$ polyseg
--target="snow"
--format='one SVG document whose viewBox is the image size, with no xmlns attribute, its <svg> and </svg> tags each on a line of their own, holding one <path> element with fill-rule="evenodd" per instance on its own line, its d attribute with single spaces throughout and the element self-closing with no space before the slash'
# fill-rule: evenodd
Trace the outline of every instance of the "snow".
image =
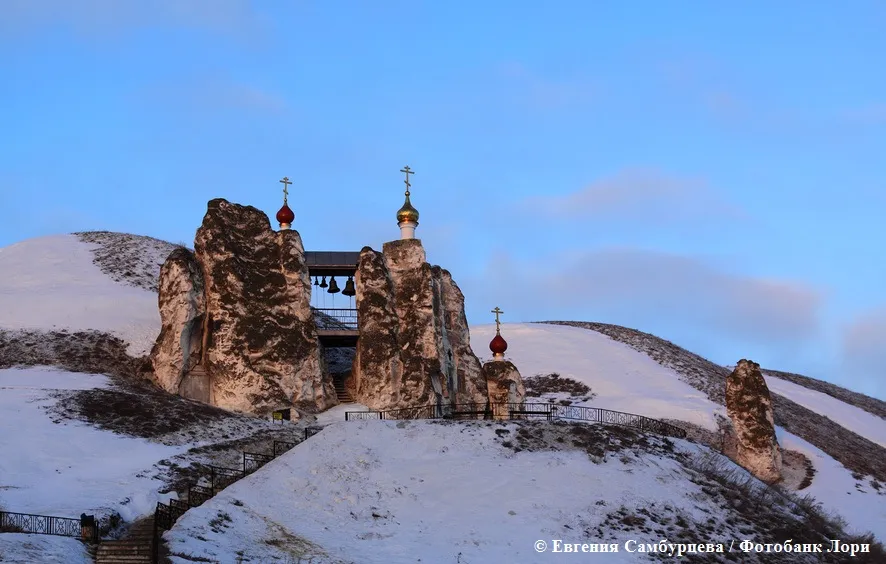
<svg viewBox="0 0 886 564">
<path fill-rule="evenodd" d="M 343 403 L 335 406 L 317 415 L 316 420 L 312 425 L 319 426 L 324 426 L 333 423 L 339 422 L 345 420 L 345 413 L 351 411 L 367 411 L 370 409 L 366 406 L 358 403 Z"/>
<path fill-rule="evenodd" d="M 824 415 L 841 426 L 886 448 L 886 420 L 857 407 L 846 403 L 831 396 L 773 376 L 765 375 L 767 385 L 771 391 L 787 398 L 817 413 Z"/>
<path fill-rule="evenodd" d="M 5 273 L 0 279 L 0 329 L 15 330 L 21 329 L 51 331 L 65 329 L 70 331 L 93 330 L 107 332 L 126 341 L 128 354 L 138 357 L 148 354 L 160 330 L 160 318 L 156 293 L 116 282 L 106 275 L 93 262 L 94 256 L 91 251 L 96 245 L 81 242 L 75 235 L 56 235 L 31 239 L 0 249 L 0 272 Z"/>
<path fill-rule="evenodd" d="M 802 495 L 812 495 L 827 510 L 835 512 L 845 519 L 851 532 L 860 534 L 871 532 L 879 539 L 886 539 L 886 484 L 878 491 L 870 486 L 870 481 L 862 481 L 854 478 L 851 472 L 831 457 L 810 443 L 786 431 L 780 427 L 776 427 L 776 434 L 781 447 L 803 453 L 813 462 L 816 472 L 811 485 L 798 493 Z"/>
<path fill-rule="evenodd" d="M 701 392 L 681 381 L 674 371 L 659 364 L 647 355 L 597 332 L 586 329 L 559 325 L 514 323 L 502 325 L 502 335 L 508 342 L 506 358 L 515 363 L 524 379 L 539 374 L 557 373 L 588 385 L 596 395 L 592 400 L 575 404 L 627 412 L 658 419 L 674 419 L 689 422 L 713 431 L 717 430 L 715 414 L 725 415 L 725 408 L 711 401 Z M 477 354 L 488 350 L 488 344 L 495 335 L 495 324 L 471 326 L 471 347 Z"/>
<path fill-rule="evenodd" d="M 87 552 L 84 544 L 76 539 L 68 537 L 32 534 L 4 533 L 0 535 L 0 562 L 6 562 L 28 564 L 38 563 L 45 564 L 92 564 L 93 560 Z"/>
<path fill-rule="evenodd" d="M 581 542 L 587 530 L 621 507 L 634 508 L 670 505 L 701 521 L 723 512 L 711 503 L 700 509 L 700 487 L 689 481 L 676 459 L 644 453 L 640 458 L 614 456 L 596 465 L 583 450 L 516 452 L 495 442 L 496 429 L 516 430 L 516 423 L 464 423 L 448 425 L 424 421 L 358 421 L 336 423 L 251 475 L 229 487 L 203 505 L 187 512 L 166 535 L 172 553 L 230 563 L 239 552 L 254 562 L 295 562 L 299 554 L 313 562 L 359 562 L 363 564 L 388 564 L 392 562 L 556 562 L 562 555 L 536 553 L 535 540 Z M 637 556 L 623 551 L 608 555 L 606 562 L 634 562 Z M 634 530 L 621 540 L 645 538 L 644 533 Z M 175 556 L 171 561 L 183 564 L 193 560 Z M 650 530 L 646 542 L 659 541 Z"/>
<path fill-rule="evenodd" d="M 582 451 L 513 452 L 494 442 L 494 430 L 483 423 L 450 425 L 425 422 L 343 421 L 345 412 L 367 410 L 362 404 L 342 404 L 317 416 L 313 424 L 325 426 L 324 431 L 185 515 L 167 535 L 174 550 L 228 562 L 240 550 L 256 562 L 286 561 L 296 550 L 320 555 L 316 561 L 397 562 L 414 560 L 461 562 L 551 561 L 533 551 L 537 539 L 579 540 L 607 514 L 621 505 L 634 508 L 666 503 L 697 516 L 699 487 L 687 480 L 674 459 L 645 454 L 641 465 L 614 458 L 597 465 Z M 117 434 L 75 421 L 62 420 L 45 409 L 55 404 L 54 392 L 111 387 L 108 377 L 35 367 L 22 369 L 0 369 L 0 450 L 15 455 L 0 457 L 0 506 L 9 511 L 75 517 L 83 513 L 106 514 L 117 510 L 127 522 L 152 512 L 164 484 L 153 478 L 158 460 L 174 459 L 183 466 L 188 448 L 208 443 L 209 435 L 245 435 L 258 429 L 238 429 L 227 419 L 205 425 L 204 434 L 177 433 L 172 445 Z M 156 293 L 114 281 L 93 263 L 93 244 L 81 242 L 74 234 L 31 239 L 0 250 L 0 330 L 102 330 L 127 341 L 130 356 L 147 355 L 160 329 Z M 715 414 L 725 415 L 725 410 L 644 353 L 588 329 L 557 325 L 510 323 L 501 326 L 509 347 L 506 357 L 516 363 L 524 378 L 554 372 L 587 384 L 596 396 L 578 404 L 688 422 L 716 431 Z M 781 445 L 808 455 L 817 470 L 811 486 L 803 490 L 843 517 L 855 532 L 869 531 L 886 540 L 886 487 L 878 490 L 813 445 L 778 428 Z M 838 399 L 768 375 L 770 389 L 886 448 L 886 421 Z M 59 536 L 0 534 L 0 561 L 88 563 L 80 542 Z M 472 348 L 483 356 L 496 329 L 492 324 L 471 327 Z M 228 514 L 235 525 L 212 532 L 220 512 Z M 634 561 L 635 554 L 609 554 L 606 562 Z M 697 448 L 677 440 L 683 450 Z"/>
<path fill-rule="evenodd" d="M 75 390 L 109 387 L 109 379 L 102 375 L 71 373 L 44 367 L 19 369 L 0 369 L 0 451 L 15 455 L 0 457 L 0 503 L 7 511 L 78 518 L 81 513 L 101 515 L 116 510 L 127 521 L 150 513 L 161 498 L 157 491 L 164 484 L 145 475 L 156 462 L 187 450 L 187 446 L 170 447 L 101 430 L 81 422 L 67 421 L 56 423 L 44 408 L 55 403 L 50 393 L 58 389 Z"/>
</svg>

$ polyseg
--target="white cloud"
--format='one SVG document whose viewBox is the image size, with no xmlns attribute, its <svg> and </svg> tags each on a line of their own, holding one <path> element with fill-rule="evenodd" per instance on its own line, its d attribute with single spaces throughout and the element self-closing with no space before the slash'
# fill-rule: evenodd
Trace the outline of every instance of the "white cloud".
<svg viewBox="0 0 886 564">
<path fill-rule="evenodd" d="M 820 328 L 819 315 L 823 297 L 818 291 L 801 283 L 748 276 L 724 271 L 698 258 L 632 248 L 612 248 L 570 257 L 569 255 L 541 257 L 531 264 L 517 261 L 505 252 L 494 252 L 483 278 L 470 284 L 480 302 L 510 303 L 517 319 L 574 318 L 578 311 L 628 323 L 646 323 L 667 321 L 676 326 L 687 326 L 750 343 L 765 344 L 796 344 L 817 336 Z"/>
<path fill-rule="evenodd" d="M 870 382 L 881 397 L 886 390 L 886 306 L 865 313 L 858 317 L 844 328 L 842 343 L 842 348 L 844 367 L 849 377 Z"/>
<path fill-rule="evenodd" d="M 745 218 L 744 212 L 738 207 L 726 201 L 702 179 L 671 176 L 655 170 L 631 169 L 592 182 L 582 189 L 565 195 L 529 197 L 518 205 L 527 212 L 540 213 L 552 217 L 566 217 L 574 219 L 590 219 L 600 217 L 613 217 L 665 223 L 697 218 L 708 218 L 720 220 L 724 217 Z"/>
</svg>

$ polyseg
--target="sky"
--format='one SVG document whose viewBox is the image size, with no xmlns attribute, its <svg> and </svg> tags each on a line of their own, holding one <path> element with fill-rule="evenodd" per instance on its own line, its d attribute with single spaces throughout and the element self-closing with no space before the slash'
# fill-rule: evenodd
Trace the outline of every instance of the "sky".
<svg viewBox="0 0 886 564">
<path fill-rule="evenodd" d="M 698 3 L 682 2 L 510 2 L 194 0 L 1 0 L 0 5 L 0 210 L 0 246 L 37 236 L 81 230 L 125 231 L 192 245 L 208 200 L 220 197 L 274 214 L 282 202 L 280 178 L 288 175 L 295 225 L 309 250 L 357 250 L 400 237 L 394 214 L 403 202 L 403 165 L 412 167 L 412 202 L 421 214 L 418 230 L 430 262 L 447 268 L 464 292 L 469 323 L 493 322 L 492 307 L 501 306 L 504 322 L 565 319 L 615 323 L 656 334 L 722 365 L 748 357 L 766 367 L 803 373 L 886 399 L 886 157 L 886 5 L 883 1 Z"/>
</svg>

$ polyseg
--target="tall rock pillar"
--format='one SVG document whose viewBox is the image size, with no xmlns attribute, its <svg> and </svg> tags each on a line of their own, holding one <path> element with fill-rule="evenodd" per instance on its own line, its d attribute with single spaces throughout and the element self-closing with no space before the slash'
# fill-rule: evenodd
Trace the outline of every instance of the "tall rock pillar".
<svg viewBox="0 0 886 564">
<path fill-rule="evenodd" d="M 447 271 L 427 263 L 424 249 L 419 239 L 403 239 L 385 243 L 381 254 L 368 247 L 362 249 L 355 279 L 360 332 L 353 372 L 357 401 L 374 409 L 392 409 L 425 405 L 486 403 L 486 387 L 479 360 L 470 348 L 469 333 L 464 312 L 464 297 Z"/>
<path fill-rule="evenodd" d="M 742 358 L 726 381 L 726 401 L 727 413 L 735 430 L 738 444 L 737 462 L 761 480 L 770 483 L 781 481 L 782 457 L 775 433 L 771 396 L 758 364 Z"/>
<path fill-rule="evenodd" d="M 287 407 L 310 413 L 321 411 L 336 403 L 334 388 L 322 362 L 316 327 L 310 307 L 310 284 L 301 237 L 297 231 L 289 229 L 274 232 L 265 213 L 257 209 L 216 199 L 209 202 L 207 212 L 196 236 L 194 257 L 187 252 L 175 251 L 164 264 L 161 277 L 160 304 L 164 327 L 151 356 L 158 382 L 169 391 L 178 394 L 182 373 L 199 361 L 209 381 L 208 402 L 223 408 L 247 413 L 260 414 Z"/>
</svg>

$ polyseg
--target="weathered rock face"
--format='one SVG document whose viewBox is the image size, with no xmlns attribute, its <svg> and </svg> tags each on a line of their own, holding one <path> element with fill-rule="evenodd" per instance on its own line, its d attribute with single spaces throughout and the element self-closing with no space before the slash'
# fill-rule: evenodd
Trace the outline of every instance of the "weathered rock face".
<svg viewBox="0 0 886 564">
<path fill-rule="evenodd" d="M 202 355 L 202 366 L 208 375 L 210 403 L 229 410 L 259 414 L 291 406 L 303 412 L 317 412 L 335 404 L 335 394 L 331 380 L 325 372 L 314 319 L 310 307 L 310 282 L 300 235 L 292 230 L 274 232 L 266 215 L 255 208 L 232 204 L 222 199 L 209 201 L 207 212 L 196 236 L 194 256 L 202 281 L 193 273 L 194 265 L 172 255 L 162 269 L 167 273 L 165 286 L 161 273 L 160 301 L 164 327 L 152 356 L 158 381 L 169 391 L 180 392 L 182 374 Z M 196 343 L 201 341 L 205 348 L 202 352 Z M 168 311 L 163 317 L 164 302 Z"/>
<path fill-rule="evenodd" d="M 775 433 L 771 396 L 758 364 L 742 358 L 726 381 L 726 402 L 727 412 L 736 434 L 737 442 L 737 462 L 763 481 L 773 483 L 781 480 L 782 459 Z"/>
<path fill-rule="evenodd" d="M 385 243 L 381 254 L 366 246 L 362 249 L 355 279 L 360 332 L 352 376 L 357 401 L 375 409 L 392 409 L 432 404 L 486 403 L 486 385 L 479 361 L 470 348 L 469 332 L 464 313 L 464 297 L 446 270 L 428 264 L 420 240 L 410 239 Z"/>
<path fill-rule="evenodd" d="M 184 375 L 200 362 L 202 347 L 202 328 L 204 316 L 204 288 L 202 270 L 193 253 L 186 248 L 177 248 L 169 255 L 161 268 L 158 286 L 161 331 L 150 355 L 155 382 L 166 391 L 177 394 Z"/>
<path fill-rule="evenodd" d="M 494 360 L 484 364 L 482 370 L 485 375 L 488 388 L 488 395 L 490 403 L 522 403 L 525 398 L 525 387 L 521 376 L 516 366 L 508 360 Z M 508 416 L 502 410 L 502 417 Z"/>
</svg>

